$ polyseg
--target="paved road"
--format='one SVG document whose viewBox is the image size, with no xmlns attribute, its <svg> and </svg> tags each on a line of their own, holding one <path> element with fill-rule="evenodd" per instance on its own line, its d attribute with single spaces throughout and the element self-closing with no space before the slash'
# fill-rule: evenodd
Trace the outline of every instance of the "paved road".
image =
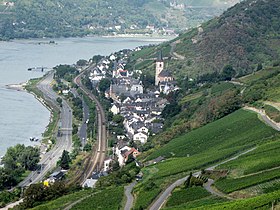
<svg viewBox="0 0 280 210">
<path fill-rule="evenodd" d="M 132 191 L 134 187 L 136 184 L 136 182 L 134 182 L 129 185 L 125 187 L 125 194 L 127 199 L 126 202 L 124 210 L 131 210 L 133 206 L 133 202 L 134 198 L 133 199 Z"/>
<path fill-rule="evenodd" d="M 280 131 L 280 123 L 277 123 L 275 122 L 267 116 L 264 110 L 255 108 L 256 107 L 250 107 L 247 106 L 243 108 L 247 110 L 253 111 L 259 114 L 266 124 L 267 124 L 274 129 L 278 131 Z"/>
<path fill-rule="evenodd" d="M 78 180 L 75 180 L 81 184 L 85 182 L 88 177 L 92 176 L 93 171 L 96 169 L 100 170 L 103 166 L 104 161 L 106 156 L 107 144 L 106 120 L 105 113 L 102 106 L 96 97 L 82 84 L 81 80 L 85 73 L 90 70 L 90 66 L 74 79 L 74 81 L 80 88 L 90 99 L 94 101 L 96 105 L 97 123 L 98 128 L 97 131 L 97 145 L 95 150 L 93 150 L 90 158 L 88 162 L 84 167 L 85 167 L 81 174 L 79 176 Z"/>
<path fill-rule="evenodd" d="M 71 151 L 72 147 L 72 111 L 70 107 L 64 99 L 62 102 L 62 108 L 57 104 L 56 100 L 59 96 L 52 90 L 51 83 L 53 80 L 53 72 L 51 72 L 37 85 L 38 89 L 42 91 L 46 100 L 52 107 L 56 109 L 60 109 L 60 114 L 61 136 L 57 137 L 57 141 L 51 150 L 44 155 L 39 163 L 42 165 L 42 169 L 38 172 L 38 171 L 33 172 L 23 181 L 18 186 L 23 187 L 42 181 L 45 176 L 49 171 L 53 170 L 56 166 L 57 161 L 58 161 L 62 154 L 63 150 Z"/>
<path fill-rule="evenodd" d="M 161 209 L 171 194 L 173 190 L 177 187 L 181 185 L 186 181 L 189 176 L 186 176 L 186 177 L 179 179 L 172 184 L 164 191 L 160 194 L 160 195 L 151 206 L 150 209 L 151 210 L 157 210 Z M 236 159 L 242 155 L 246 154 L 256 149 L 257 148 L 252 148 L 231 158 L 217 164 L 206 169 L 207 170 L 212 170 L 218 166 L 228 162 Z M 193 176 L 197 176 L 201 173 L 200 172 L 197 172 L 193 173 Z"/>
<path fill-rule="evenodd" d="M 205 189 L 213 195 L 224 198 L 231 199 L 233 199 L 227 196 L 227 195 L 222 193 L 222 192 L 217 191 L 212 188 L 212 186 L 214 182 L 214 180 L 212 179 L 208 179 L 207 183 L 206 183 L 203 185 L 204 189 Z"/>
<path fill-rule="evenodd" d="M 89 108 L 87 104 L 86 104 L 84 100 L 83 101 L 83 110 L 84 114 L 83 115 L 83 119 L 82 124 L 79 130 L 79 136 L 81 140 L 82 148 L 85 146 L 87 138 L 87 123 L 86 123 L 89 118 Z"/>
<path fill-rule="evenodd" d="M 81 141 L 81 147 L 83 148 L 85 146 L 87 138 L 87 126 L 86 122 L 89 118 L 89 108 L 83 99 L 78 93 L 76 89 L 72 88 L 71 87 L 71 91 L 75 97 L 77 97 L 81 99 L 83 104 L 83 118 L 82 123 L 79 129 L 78 134 Z"/>
</svg>

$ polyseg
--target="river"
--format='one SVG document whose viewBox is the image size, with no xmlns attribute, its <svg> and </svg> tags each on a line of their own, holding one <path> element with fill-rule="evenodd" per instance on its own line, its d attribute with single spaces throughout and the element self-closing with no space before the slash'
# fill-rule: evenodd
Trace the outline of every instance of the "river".
<svg viewBox="0 0 280 210">
<path fill-rule="evenodd" d="M 41 77 L 44 73 L 37 71 L 27 71 L 28 68 L 35 67 L 46 67 L 51 68 L 59 64 L 72 64 L 81 59 L 88 59 L 97 54 L 104 55 L 108 55 L 113 52 L 123 49 L 132 49 L 138 46 L 153 44 L 157 44 L 167 40 L 165 39 L 143 38 L 115 38 L 93 37 L 86 37 L 82 38 L 68 38 L 54 39 L 56 44 L 45 44 L 51 40 L 47 39 L 25 40 L 18 40 L 10 42 L 0 42 L 0 156 L 4 155 L 8 147 L 13 146 L 19 143 L 27 145 L 35 144 L 29 141 L 29 137 L 34 136 L 40 138 L 45 129 L 48 124 L 50 115 L 49 111 L 44 107 L 30 94 L 24 92 L 6 89 L 6 85 L 24 82 L 32 78 Z"/>
</svg>

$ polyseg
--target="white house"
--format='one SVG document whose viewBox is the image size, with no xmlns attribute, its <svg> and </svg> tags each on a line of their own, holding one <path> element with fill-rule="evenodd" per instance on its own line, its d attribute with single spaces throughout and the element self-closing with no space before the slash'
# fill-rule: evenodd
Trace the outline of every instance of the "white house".
<svg viewBox="0 0 280 210">
<path fill-rule="evenodd" d="M 120 110 L 120 108 L 115 104 L 111 107 L 110 111 L 115 115 L 119 114 Z"/>
<path fill-rule="evenodd" d="M 139 132 L 139 133 L 134 134 L 133 139 L 133 141 L 139 141 L 143 144 L 147 142 L 148 136 L 148 134 L 143 132 Z"/>
<path fill-rule="evenodd" d="M 95 185 L 98 180 L 96 179 L 88 179 L 83 183 L 82 187 L 85 188 L 85 187 L 88 188 L 94 188 Z"/>
<path fill-rule="evenodd" d="M 123 153 L 127 152 L 125 151 L 130 151 L 131 149 L 131 147 L 125 146 L 121 147 L 116 147 L 116 151 L 115 151 L 117 158 L 118 156 L 118 160 L 120 167 L 121 167 L 125 165 L 125 156 L 124 158 Z"/>
<path fill-rule="evenodd" d="M 142 127 L 137 130 L 139 133 L 142 132 L 148 134 L 148 130 L 149 131 L 147 127 L 144 126 Z"/>
<path fill-rule="evenodd" d="M 106 159 L 104 161 L 104 171 L 107 171 L 105 172 L 109 171 L 110 167 L 110 163 L 112 162 L 112 159 L 110 158 Z"/>
<path fill-rule="evenodd" d="M 142 94 L 143 94 L 144 90 L 142 85 L 138 84 L 135 84 L 131 86 L 131 91 L 136 92 Z"/>
<path fill-rule="evenodd" d="M 113 54 L 108 58 L 112 61 L 116 60 L 117 57 Z"/>
</svg>

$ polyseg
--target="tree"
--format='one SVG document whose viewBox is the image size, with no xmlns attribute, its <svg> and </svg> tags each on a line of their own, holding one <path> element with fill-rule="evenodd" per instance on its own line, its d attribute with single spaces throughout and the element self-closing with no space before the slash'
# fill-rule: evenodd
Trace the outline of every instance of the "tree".
<svg viewBox="0 0 280 210">
<path fill-rule="evenodd" d="M 59 105 L 62 106 L 62 100 L 59 96 L 56 100 Z"/>
<path fill-rule="evenodd" d="M 124 117 L 118 114 L 116 115 L 114 115 L 112 120 L 113 122 L 118 124 L 122 124 L 124 120 Z"/>
<path fill-rule="evenodd" d="M 114 171 L 118 171 L 120 169 L 119 162 L 118 161 L 114 161 L 112 164 L 112 170 Z"/>
<path fill-rule="evenodd" d="M 70 168 L 70 164 L 71 160 L 69 155 L 69 151 L 68 153 L 65 149 L 62 154 L 60 165 L 61 168 L 67 170 Z"/>
<path fill-rule="evenodd" d="M 110 79 L 106 78 L 102 78 L 104 79 L 101 79 L 98 86 L 100 91 L 103 92 L 104 92 L 108 89 L 109 89 L 111 83 Z"/>
<path fill-rule="evenodd" d="M 257 67 L 257 71 L 264 69 L 263 68 L 263 67 L 262 63 L 259 63 Z"/>
<path fill-rule="evenodd" d="M 231 80 L 233 76 L 234 76 L 236 72 L 235 71 L 231 65 L 226 65 L 223 69 L 221 77 L 222 77 L 222 80 L 227 80 L 227 81 Z"/>
<path fill-rule="evenodd" d="M 39 148 L 34 148 L 30 146 L 29 146 L 25 148 L 25 149 L 19 157 L 19 160 L 22 164 L 25 170 L 35 170 L 37 167 L 37 163 L 39 162 L 40 158 L 40 153 Z"/>
<path fill-rule="evenodd" d="M 87 64 L 87 60 L 81 59 L 79 60 L 78 60 L 76 64 L 78 65 L 76 66 L 85 66 Z"/>
<path fill-rule="evenodd" d="M 38 202 L 42 202 L 44 200 L 45 194 L 44 187 L 41 183 L 39 184 L 33 184 L 28 187 L 25 192 L 23 197 L 24 201 L 24 205 L 26 208 L 30 208 L 34 207 L 34 204 Z"/>
</svg>

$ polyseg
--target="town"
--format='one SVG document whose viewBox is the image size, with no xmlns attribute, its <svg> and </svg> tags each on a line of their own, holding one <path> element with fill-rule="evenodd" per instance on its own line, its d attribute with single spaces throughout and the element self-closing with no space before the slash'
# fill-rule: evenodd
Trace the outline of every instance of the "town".
<svg viewBox="0 0 280 210">
<path fill-rule="evenodd" d="M 158 53 L 158 57 L 155 60 L 155 82 L 152 88 L 145 88 L 141 79 L 142 70 L 127 71 L 126 68 L 128 54 L 141 49 L 138 47 L 133 50 L 123 50 L 101 59 L 98 63 L 90 72 L 88 76 L 91 82 L 93 87 L 97 89 L 98 85 L 107 81 L 107 88 L 103 95 L 112 102 L 109 112 L 112 116 L 108 126 L 115 141 L 110 157 L 107 157 L 104 162 L 103 172 L 109 172 L 112 166 L 112 162 L 117 162 L 122 168 L 131 156 L 138 165 L 137 157 L 141 152 L 146 143 L 149 141 L 149 137 L 153 136 L 162 131 L 164 124 L 164 120 L 161 115 L 162 111 L 169 102 L 164 96 L 179 89 L 174 78 L 169 70 L 165 69 L 165 62 L 161 52 Z M 94 183 L 91 178 L 83 185 L 90 186 Z"/>
</svg>

